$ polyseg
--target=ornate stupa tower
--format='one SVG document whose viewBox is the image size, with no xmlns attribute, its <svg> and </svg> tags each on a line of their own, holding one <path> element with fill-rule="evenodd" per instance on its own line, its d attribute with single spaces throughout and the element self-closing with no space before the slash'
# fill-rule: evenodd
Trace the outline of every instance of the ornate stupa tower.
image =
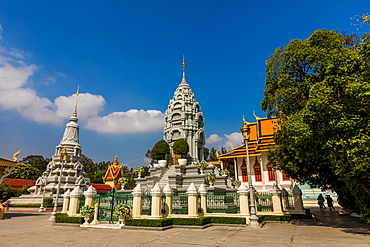
<svg viewBox="0 0 370 247">
<path fill-rule="evenodd" d="M 91 180 L 85 178 L 86 173 L 83 170 L 83 166 L 81 162 L 81 147 L 79 143 L 79 128 L 77 114 L 77 106 L 79 90 L 76 91 L 76 99 L 73 111 L 70 118 L 70 122 L 66 124 L 65 130 L 61 142 L 56 148 L 55 153 L 52 158 L 42 176 L 37 179 L 35 186 L 29 188 L 31 195 L 38 196 L 42 195 L 45 189 L 45 197 L 51 197 L 56 194 L 59 180 L 59 176 L 61 176 L 60 181 L 60 195 L 69 189 L 72 191 L 76 186 L 80 186 L 83 191 Z"/>
<path fill-rule="evenodd" d="M 187 65 L 183 56 L 182 65 L 183 69 L 181 82 L 177 88 L 172 99 L 170 101 L 165 114 L 164 125 L 164 138 L 169 144 L 171 148 L 171 157 L 173 157 L 172 146 L 177 139 L 184 138 L 187 140 L 190 150 L 188 156 L 188 163 L 198 162 L 203 160 L 203 148 L 205 144 L 204 123 L 204 118 L 199 103 L 195 100 L 195 96 L 186 80 L 185 67 Z"/>
</svg>

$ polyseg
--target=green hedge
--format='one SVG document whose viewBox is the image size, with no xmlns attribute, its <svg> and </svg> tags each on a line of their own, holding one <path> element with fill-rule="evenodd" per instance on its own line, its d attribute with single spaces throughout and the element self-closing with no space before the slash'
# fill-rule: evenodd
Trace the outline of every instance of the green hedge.
<svg viewBox="0 0 370 247">
<path fill-rule="evenodd" d="M 258 216 L 258 220 L 259 222 L 268 221 L 290 221 L 293 219 L 312 219 L 312 214 L 289 214 L 280 216 L 276 215 L 260 215 Z"/>
<path fill-rule="evenodd" d="M 197 218 L 173 218 L 173 225 L 189 225 L 200 226 L 211 223 L 211 221 L 210 217 L 201 217 Z"/>
<path fill-rule="evenodd" d="M 40 206 L 40 204 L 12 204 L 14 205 L 10 205 L 10 207 L 24 207 L 35 208 L 39 208 Z"/>
<path fill-rule="evenodd" d="M 125 225 L 130 226 L 154 227 L 163 227 L 173 225 L 187 225 L 200 226 L 212 223 L 223 224 L 246 224 L 246 219 L 242 217 L 201 217 L 197 218 L 173 218 L 151 219 L 125 219 Z"/>
<path fill-rule="evenodd" d="M 83 224 L 85 222 L 84 217 L 70 217 L 66 214 L 62 213 L 57 213 L 55 216 L 55 222 L 58 223 L 68 223 L 79 224 Z"/>
<path fill-rule="evenodd" d="M 135 226 L 152 227 L 163 227 L 171 225 L 173 225 L 173 219 L 171 218 L 164 218 L 162 219 L 125 219 L 125 225 L 130 226 Z"/>
<path fill-rule="evenodd" d="M 212 223 L 223 224 L 246 224 L 246 218 L 240 217 L 208 217 L 210 218 Z"/>
</svg>

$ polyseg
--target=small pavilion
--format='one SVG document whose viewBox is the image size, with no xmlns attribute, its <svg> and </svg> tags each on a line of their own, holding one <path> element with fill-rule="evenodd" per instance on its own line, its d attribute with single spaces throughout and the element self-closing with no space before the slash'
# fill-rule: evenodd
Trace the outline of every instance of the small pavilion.
<svg viewBox="0 0 370 247">
<path fill-rule="evenodd" d="M 103 180 L 106 185 L 110 185 L 113 188 L 117 186 L 118 182 L 118 181 L 123 175 L 122 167 L 118 162 L 118 156 L 115 156 L 114 158 L 114 162 L 108 168 L 105 175 L 103 176 Z"/>
</svg>

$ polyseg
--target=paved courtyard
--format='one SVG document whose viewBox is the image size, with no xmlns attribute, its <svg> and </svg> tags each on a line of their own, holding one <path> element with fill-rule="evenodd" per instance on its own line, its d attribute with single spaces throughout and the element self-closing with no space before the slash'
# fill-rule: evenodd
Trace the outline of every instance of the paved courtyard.
<svg viewBox="0 0 370 247">
<path fill-rule="evenodd" d="M 120 230 L 106 229 L 97 229 L 62 226 L 52 226 L 48 220 L 50 213 L 21 212 L 7 211 L 5 215 L 7 219 L 0 221 L 0 243 L 1 247 L 16 246 L 77 246 L 81 247 L 86 246 L 139 246 L 146 247 L 153 246 L 170 247 L 183 246 L 226 246 L 230 247 L 237 246 L 316 246 L 357 247 L 370 246 L 370 226 L 353 217 L 347 216 L 339 216 L 338 212 L 327 211 L 323 212 L 313 209 L 312 211 L 316 216 L 317 221 L 307 221 L 292 223 L 268 223 L 259 229 L 251 229 L 244 227 L 235 227 L 215 226 L 200 230 L 175 228 L 164 231 L 134 230 L 124 229 Z"/>
</svg>

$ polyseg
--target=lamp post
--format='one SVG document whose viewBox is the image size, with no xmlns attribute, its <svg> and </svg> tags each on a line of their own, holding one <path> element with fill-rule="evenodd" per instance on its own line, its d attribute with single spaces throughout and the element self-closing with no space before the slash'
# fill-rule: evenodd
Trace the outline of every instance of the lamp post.
<svg viewBox="0 0 370 247">
<path fill-rule="evenodd" d="M 63 170 L 63 166 L 65 162 L 66 163 L 68 152 L 67 154 L 66 147 L 64 147 L 63 151 L 60 153 L 62 158 L 60 172 L 58 180 L 58 183 L 56 196 L 54 204 L 53 212 L 51 213 L 51 217 L 48 219 L 51 221 L 55 221 L 55 216 L 57 211 L 58 203 L 60 188 L 61 178 Z"/>
<path fill-rule="evenodd" d="M 38 211 L 39 212 L 43 212 L 47 210 L 45 209 L 44 206 L 45 190 L 46 188 L 45 189 L 46 185 L 46 176 L 44 175 L 42 176 L 43 190 L 42 203 Z"/>
<path fill-rule="evenodd" d="M 249 155 L 248 144 L 250 133 L 250 128 L 247 123 L 244 119 L 243 127 L 240 129 L 242 133 L 245 146 L 246 150 L 247 167 L 248 171 L 248 182 L 250 197 L 250 225 L 248 225 L 252 228 L 259 228 L 258 218 L 256 214 L 255 201 L 254 194 L 254 190 L 252 182 L 252 178 L 251 167 L 249 159 Z"/>
</svg>

